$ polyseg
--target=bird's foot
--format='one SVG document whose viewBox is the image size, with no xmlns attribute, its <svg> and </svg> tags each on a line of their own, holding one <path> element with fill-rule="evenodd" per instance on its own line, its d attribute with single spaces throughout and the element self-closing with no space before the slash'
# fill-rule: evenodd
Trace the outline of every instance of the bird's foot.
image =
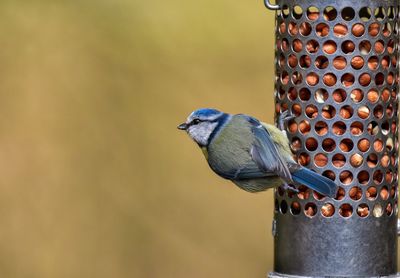
<svg viewBox="0 0 400 278">
<path fill-rule="evenodd" d="M 282 186 L 284 190 L 290 191 L 297 194 L 297 193 L 301 192 L 296 188 L 294 187 L 296 186 L 286 183 L 285 182 Z"/>
<path fill-rule="evenodd" d="M 289 121 L 295 118 L 295 116 L 291 114 L 288 110 L 283 111 L 285 112 L 280 113 L 278 120 L 278 126 L 282 131 L 286 129 L 286 126 Z"/>
</svg>

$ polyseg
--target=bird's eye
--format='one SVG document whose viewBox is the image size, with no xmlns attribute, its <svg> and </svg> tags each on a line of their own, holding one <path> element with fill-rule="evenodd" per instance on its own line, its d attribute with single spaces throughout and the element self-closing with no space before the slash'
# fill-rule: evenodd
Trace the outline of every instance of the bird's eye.
<svg viewBox="0 0 400 278">
<path fill-rule="evenodd" d="M 192 122 L 193 125 L 196 125 L 200 123 L 201 121 L 198 119 L 194 119 Z"/>
</svg>

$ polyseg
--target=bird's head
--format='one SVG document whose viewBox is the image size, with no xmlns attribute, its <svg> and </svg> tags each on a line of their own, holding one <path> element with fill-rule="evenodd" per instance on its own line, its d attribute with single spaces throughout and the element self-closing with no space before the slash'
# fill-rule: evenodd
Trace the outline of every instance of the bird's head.
<svg viewBox="0 0 400 278">
<path fill-rule="evenodd" d="M 217 127 L 222 125 L 228 118 L 228 114 L 219 111 L 215 109 L 204 108 L 193 111 L 189 116 L 186 121 L 178 126 L 178 129 L 186 131 L 192 139 L 196 142 L 201 146 L 207 146 L 215 134 Z"/>
</svg>

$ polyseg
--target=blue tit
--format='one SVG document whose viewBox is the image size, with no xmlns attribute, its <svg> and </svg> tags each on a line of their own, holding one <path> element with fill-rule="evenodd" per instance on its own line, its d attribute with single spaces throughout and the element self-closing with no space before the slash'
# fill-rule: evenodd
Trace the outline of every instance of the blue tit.
<svg viewBox="0 0 400 278">
<path fill-rule="evenodd" d="M 258 192 L 281 185 L 302 184 L 326 196 L 334 197 L 338 186 L 331 180 L 300 165 L 293 159 L 288 139 L 282 125 L 288 117 L 283 114 L 280 119 L 281 130 L 272 125 L 263 123 L 252 117 L 242 114 L 231 115 L 214 109 L 200 109 L 191 113 L 185 122 L 177 127 L 181 130 L 185 130 L 192 139 L 200 146 L 211 169 L 220 176 L 231 181 L 243 190 L 250 192 Z"/>
</svg>

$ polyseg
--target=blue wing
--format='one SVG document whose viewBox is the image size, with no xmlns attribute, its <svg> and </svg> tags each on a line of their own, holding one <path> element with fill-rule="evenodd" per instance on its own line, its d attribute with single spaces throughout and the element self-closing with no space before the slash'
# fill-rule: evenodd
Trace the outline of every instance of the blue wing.
<svg viewBox="0 0 400 278">
<path fill-rule="evenodd" d="M 253 133 L 255 138 L 251 151 L 251 155 L 253 159 L 256 163 L 258 167 L 266 173 L 278 175 L 278 176 L 287 181 L 291 181 L 292 179 L 290 171 L 286 162 L 279 153 L 276 145 L 267 129 L 257 120 L 251 117 L 247 116 Z"/>
<path fill-rule="evenodd" d="M 333 181 L 321 175 L 306 168 L 302 167 L 292 173 L 293 180 L 298 183 L 305 185 L 323 195 L 328 196 L 332 198 L 336 196 L 337 186 Z"/>
</svg>

